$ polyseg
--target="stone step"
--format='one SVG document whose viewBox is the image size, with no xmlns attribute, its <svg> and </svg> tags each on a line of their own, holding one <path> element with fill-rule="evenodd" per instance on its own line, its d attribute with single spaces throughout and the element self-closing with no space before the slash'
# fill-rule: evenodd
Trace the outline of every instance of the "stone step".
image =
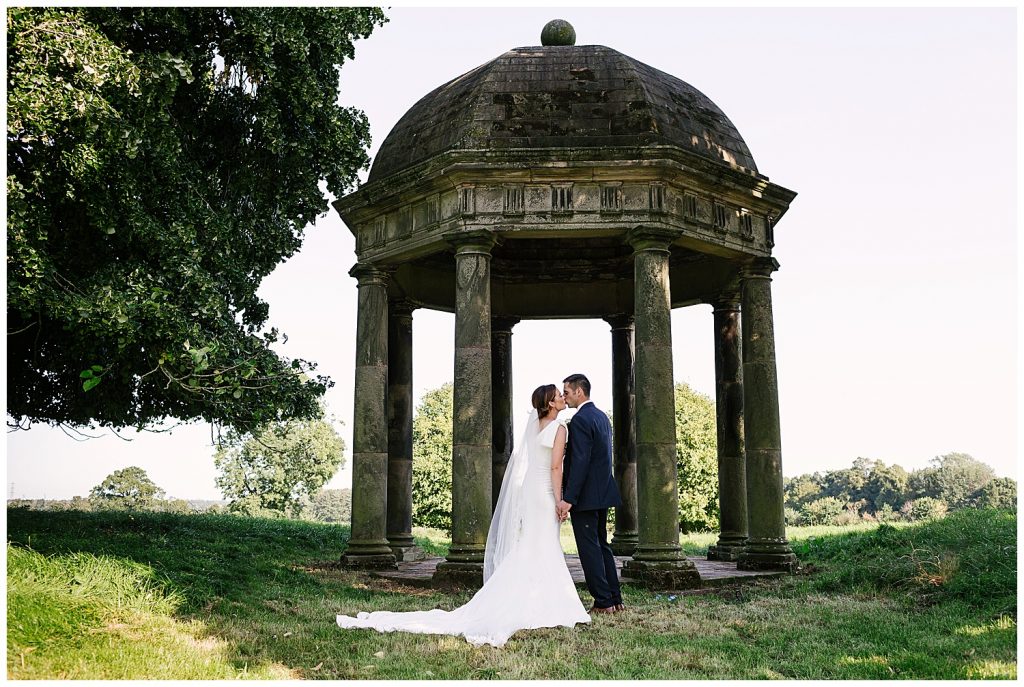
<svg viewBox="0 0 1024 687">
<path fill-rule="evenodd" d="M 785 572 L 765 571 L 745 571 L 737 570 L 735 562 L 721 561 L 710 561 L 705 558 L 691 557 L 701 579 L 702 587 L 720 586 L 739 583 L 757 578 L 776 577 L 783 576 Z M 417 586 L 430 586 L 432 577 L 437 565 L 445 559 L 437 557 L 414 561 L 398 561 L 398 570 L 374 571 L 375 575 Z M 583 572 L 578 555 L 566 553 L 565 560 L 576 585 L 585 585 Z M 616 566 L 621 576 L 622 564 L 630 558 L 626 556 L 616 556 Z M 621 581 L 625 583 L 633 582 L 629 577 L 621 577 Z"/>
</svg>

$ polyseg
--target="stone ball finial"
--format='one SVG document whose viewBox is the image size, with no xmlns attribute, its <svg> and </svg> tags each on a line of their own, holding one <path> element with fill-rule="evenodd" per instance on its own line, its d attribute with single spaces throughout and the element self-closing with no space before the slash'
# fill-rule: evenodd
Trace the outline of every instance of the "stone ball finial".
<svg viewBox="0 0 1024 687">
<path fill-rule="evenodd" d="M 576 37 L 575 30 L 569 22 L 560 19 L 556 19 L 547 23 L 544 27 L 541 34 L 541 42 L 542 46 L 571 46 L 575 45 Z"/>
</svg>

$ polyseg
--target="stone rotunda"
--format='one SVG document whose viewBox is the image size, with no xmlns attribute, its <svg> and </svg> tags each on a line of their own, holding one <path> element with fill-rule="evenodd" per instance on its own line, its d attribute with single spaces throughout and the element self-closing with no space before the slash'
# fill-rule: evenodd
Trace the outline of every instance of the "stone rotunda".
<svg viewBox="0 0 1024 687">
<path fill-rule="evenodd" d="M 518 47 L 430 92 L 406 113 L 382 144 L 366 184 L 334 205 L 356 238 L 358 292 L 351 539 L 341 560 L 351 567 L 390 568 L 412 551 L 412 311 L 423 307 L 455 313 L 452 541 L 448 558 L 438 566 L 435 581 L 481 582 L 484 548 L 493 504 L 512 450 L 511 343 L 514 324 L 526 318 L 604 318 L 609 324 L 613 366 L 614 470 L 625 503 L 617 510 L 612 544 L 618 555 L 630 555 L 622 574 L 653 586 L 699 586 L 696 569 L 680 550 L 679 539 L 670 309 L 708 302 L 714 309 L 721 533 L 708 558 L 735 561 L 740 569 L 792 569 L 796 560 L 785 536 L 778 399 L 771 299 L 774 229 L 796 195 L 760 174 L 738 130 L 714 103 L 687 83 L 605 46 L 576 46 L 572 27 L 558 20 L 545 27 L 541 47 Z"/>
</svg>

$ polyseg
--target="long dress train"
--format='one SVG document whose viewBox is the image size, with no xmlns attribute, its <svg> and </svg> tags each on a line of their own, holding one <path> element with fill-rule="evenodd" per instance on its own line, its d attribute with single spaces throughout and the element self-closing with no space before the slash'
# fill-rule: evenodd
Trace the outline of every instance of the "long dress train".
<svg viewBox="0 0 1024 687">
<path fill-rule="evenodd" d="M 516 453 L 509 462 L 488 537 L 484 585 L 466 604 L 450 612 L 438 609 L 410 612 L 361 612 L 355 617 L 337 615 L 337 624 L 343 628 L 369 628 L 384 632 L 398 631 L 430 634 L 461 635 L 474 645 L 489 644 L 500 648 L 516 630 L 558 626 L 571 627 L 591 620 L 581 601 L 565 562 L 559 539 L 559 528 L 551 479 L 551 451 L 560 421 L 552 421 L 541 432 L 534 412 Z"/>
</svg>

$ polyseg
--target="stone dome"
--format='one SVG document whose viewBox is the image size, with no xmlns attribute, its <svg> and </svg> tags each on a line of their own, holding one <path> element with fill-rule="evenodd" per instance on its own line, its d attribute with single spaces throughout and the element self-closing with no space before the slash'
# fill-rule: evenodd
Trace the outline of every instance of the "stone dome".
<svg viewBox="0 0 1024 687">
<path fill-rule="evenodd" d="M 496 151 L 599 148 L 608 153 L 610 149 L 665 145 L 674 146 L 713 161 L 754 174 L 758 172 L 748 147 L 731 121 L 708 97 L 687 83 L 606 46 L 518 47 L 428 93 L 401 118 L 381 145 L 367 180 L 377 181 L 450 151 Z"/>
</svg>

